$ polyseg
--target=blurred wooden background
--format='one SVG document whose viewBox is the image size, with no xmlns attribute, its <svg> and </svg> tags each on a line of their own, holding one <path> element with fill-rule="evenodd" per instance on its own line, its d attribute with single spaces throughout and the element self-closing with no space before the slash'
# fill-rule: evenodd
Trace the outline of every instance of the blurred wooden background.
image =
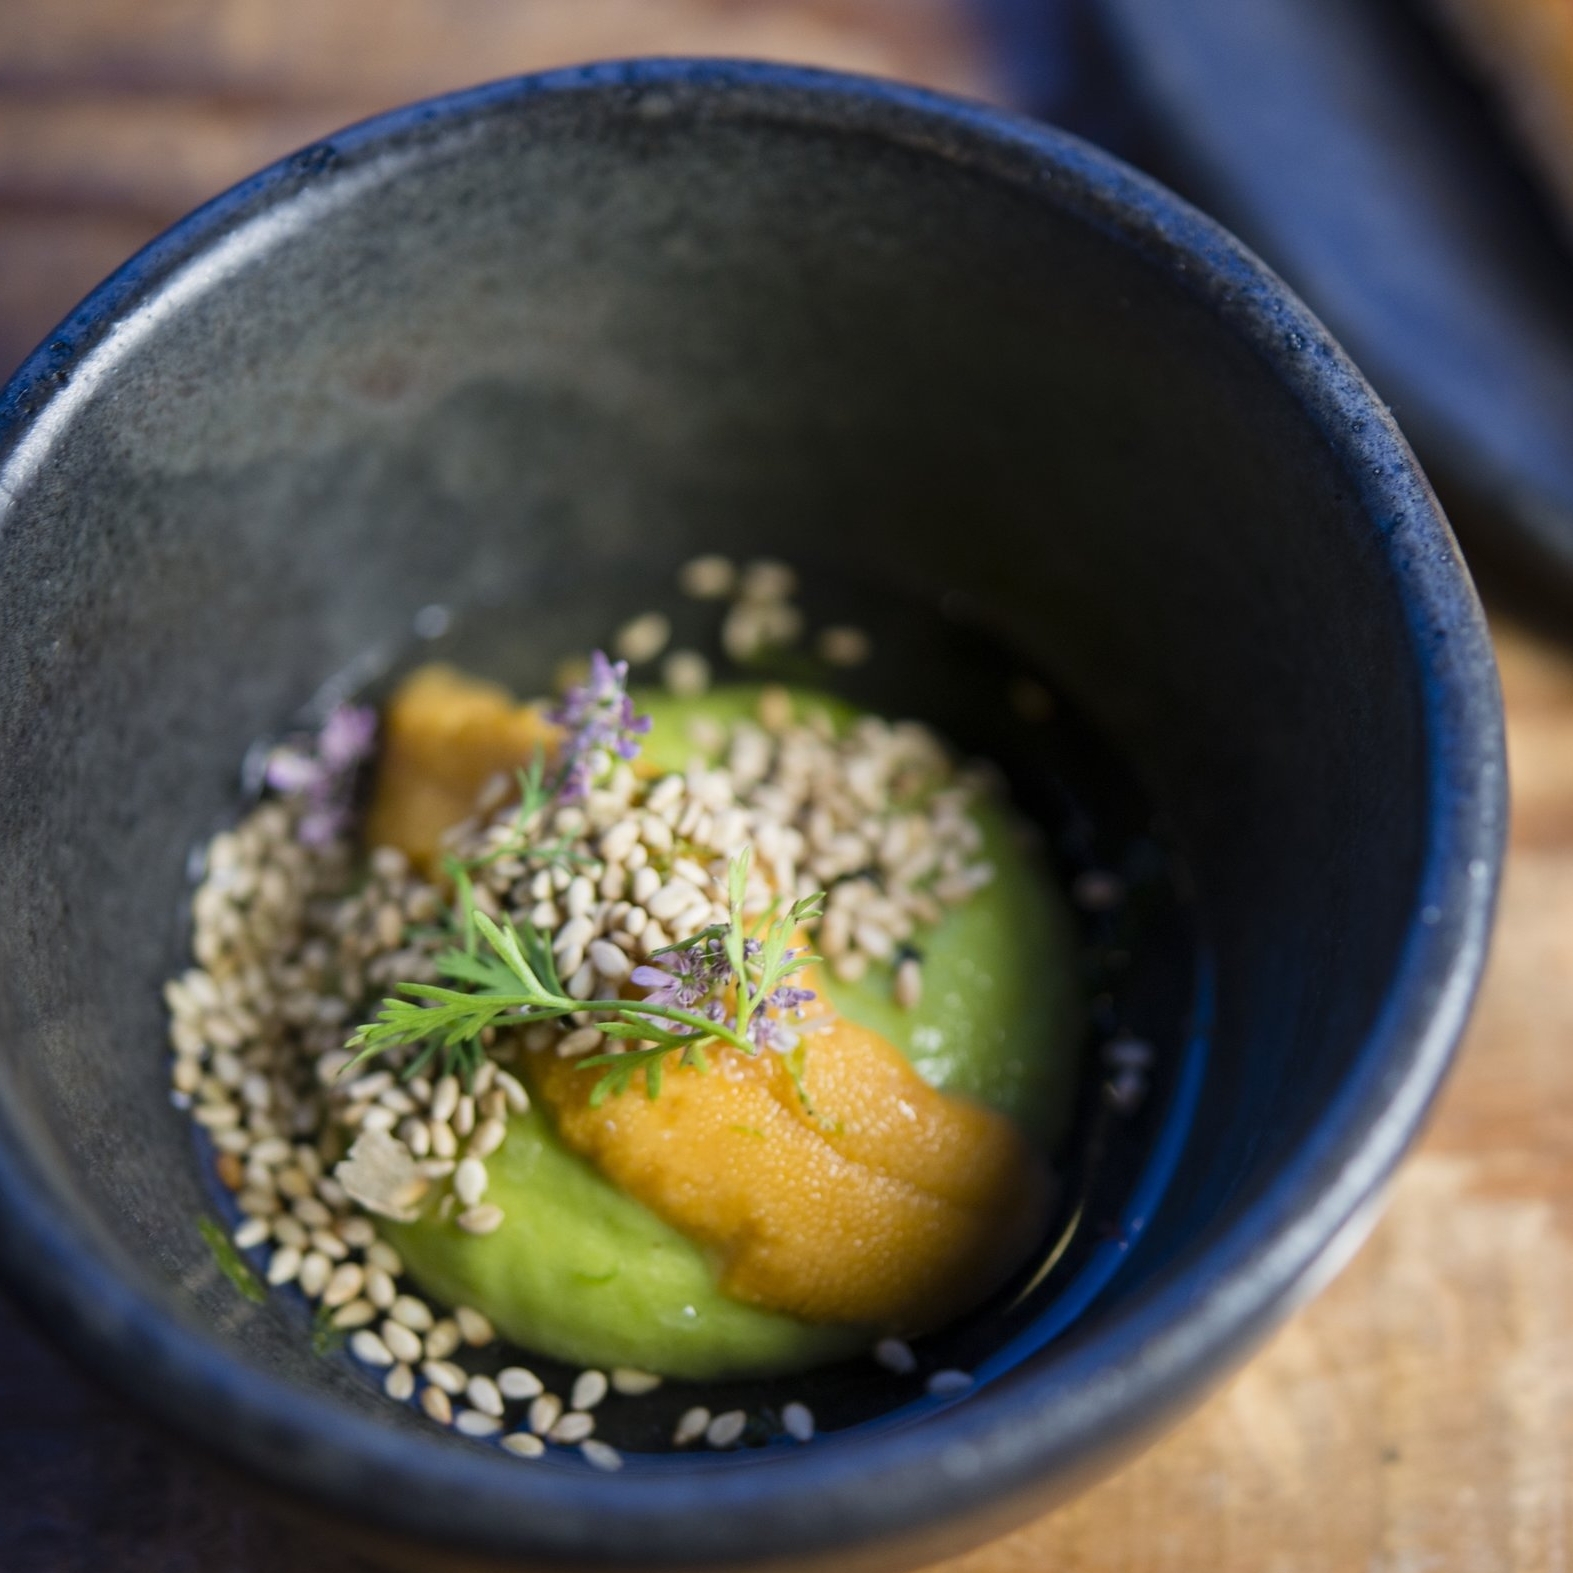
<svg viewBox="0 0 1573 1573">
<path fill-rule="evenodd" d="M 1560 1573 L 1568 1566 L 1573 1450 L 1573 663 L 1562 650 L 1505 624 L 1497 629 L 1509 710 L 1516 821 L 1496 958 L 1461 1064 L 1428 1138 L 1400 1176 L 1389 1213 L 1351 1268 L 1198 1413 L 1143 1458 L 1059 1513 L 948 1566 L 948 1573 L 1499 1573 Z M 790 59 L 902 77 L 985 98 L 993 91 L 987 53 L 956 0 L 0 0 L 0 373 L 6 373 L 102 275 L 179 214 L 258 166 L 349 121 L 401 101 L 496 76 L 599 57 L 648 53 L 717 53 Z M 277 1518 L 82 1379 L 0 1305 L 0 1573 L 355 1573 L 357 1565 Z"/>
</svg>

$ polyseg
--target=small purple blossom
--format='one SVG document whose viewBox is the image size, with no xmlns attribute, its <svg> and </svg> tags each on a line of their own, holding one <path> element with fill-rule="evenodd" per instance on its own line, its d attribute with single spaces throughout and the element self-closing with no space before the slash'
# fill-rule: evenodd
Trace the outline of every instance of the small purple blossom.
<svg viewBox="0 0 1573 1573">
<path fill-rule="evenodd" d="M 264 777 L 267 786 L 282 796 L 302 800 L 302 812 L 297 827 L 297 838 L 307 846 L 322 847 L 344 834 L 351 822 L 355 778 L 359 767 L 374 749 L 377 727 L 376 711 L 368 707 L 341 705 L 332 710 L 315 736 L 299 736 L 269 751 Z"/>
<path fill-rule="evenodd" d="M 737 1031 L 736 1015 L 728 1012 L 722 996 L 738 982 L 722 940 L 709 937 L 660 956 L 661 966 L 644 964 L 631 971 L 630 982 L 647 990 L 647 1003 L 696 1012 Z M 787 1054 L 796 1048 L 805 1032 L 814 1030 L 814 1024 L 801 1024 L 801 1009 L 817 997 L 814 990 L 782 983 L 761 1000 L 749 1018 L 745 1035 L 757 1048 Z M 744 965 L 756 985 L 752 964 L 763 949 L 757 939 L 744 941 Z M 791 1013 L 800 1019 L 792 1024 L 782 1018 Z M 789 950 L 782 960 L 790 961 L 796 953 Z"/>
<path fill-rule="evenodd" d="M 631 760 L 640 752 L 638 739 L 650 730 L 650 717 L 637 715 L 626 689 L 628 662 L 612 662 L 598 649 L 591 654 L 588 681 L 569 690 L 560 705 L 550 713 L 549 719 L 569 733 L 563 749 L 564 769 L 556 794 L 565 802 L 583 801 L 597 781 L 612 767 L 613 759 Z"/>
</svg>

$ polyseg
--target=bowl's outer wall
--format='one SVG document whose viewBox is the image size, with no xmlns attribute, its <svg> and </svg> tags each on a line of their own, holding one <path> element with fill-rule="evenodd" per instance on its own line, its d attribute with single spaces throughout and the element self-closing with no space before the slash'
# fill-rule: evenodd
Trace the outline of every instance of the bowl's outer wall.
<svg viewBox="0 0 1573 1573">
<path fill-rule="evenodd" d="M 394 1528 L 553 1557 L 700 1561 L 819 1550 L 972 1509 L 1006 1487 L 1054 1491 L 1175 1402 L 1268 1319 L 1387 1170 L 1434 1090 L 1478 971 L 1501 840 L 1502 788 L 1495 681 L 1474 600 L 1432 499 L 1388 420 L 1313 321 L 1229 241 L 1154 188 L 1064 138 L 904 91 L 759 68 L 649 66 L 492 89 L 349 136 L 255 182 L 133 265 L 39 354 L 7 395 L 0 553 L 0 1193 L 27 1226 L 55 1232 L 54 1260 L 9 1263 L 26 1293 L 172 1412 L 266 1474 Z M 232 812 L 237 761 L 331 675 L 400 640 L 421 605 L 526 607 L 563 637 L 593 638 L 564 607 L 635 560 L 659 575 L 700 549 L 850 557 L 916 595 L 965 594 L 1103 724 L 1147 781 L 1187 850 L 1218 971 L 1219 1016 L 1202 1116 L 1168 1201 L 1112 1292 L 1074 1337 L 949 1417 L 959 1439 L 942 1456 L 914 1429 L 849 1475 L 854 1440 L 763 1464 L 711 1459 L 663 1485 L 515 1466 L 416 1423 L 337 1361 L 315 1359 L 282 1305 L 236 1297 L 192 1226 L 211 1194 L 162 1075 L 160 981 L 181 963 L 186 852 Z M 1148 1360 L 1159 1291 L 1196 1311 L 1189 1352 Z M 1264 1266 L 1266 1218 L 1285 1231 L 1277 1266 Z"/>
</svg>

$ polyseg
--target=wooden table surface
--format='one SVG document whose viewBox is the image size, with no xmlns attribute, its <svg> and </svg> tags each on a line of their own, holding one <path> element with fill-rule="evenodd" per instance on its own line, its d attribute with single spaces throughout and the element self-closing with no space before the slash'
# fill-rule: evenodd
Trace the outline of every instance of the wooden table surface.
<svg viewBox="0 0 1573 1573">
<path fill-rule="evenodd" d="M 1492 968 L 1459 1067 L 1428 1135 L 1399 1177 L 1388 1214 L 1351 1267 L 1203 1408 L 1137 1462 L 1058 1513 L 948 1566 L 948 1573 L 1475 1573 L 1560 1573 L 1568 1566 L 1573 1465 L 1573 655 L 1505 622 L 1496 628 L 1508 708 L 1516 818 Z M 180 212 L 270 159 L 381 106 L 507 72 L 618 54 L 705 52 L 786 58 L 880 72 L 987 97 L 985 56 L 956 0 L 0 0 L 0 375 L 9 369 L 95 281 Z M 76 1374 L 0 1305 L 0 1573 L 354 1573 L 357 1565 L 273 1516 Z"/>
</svg>

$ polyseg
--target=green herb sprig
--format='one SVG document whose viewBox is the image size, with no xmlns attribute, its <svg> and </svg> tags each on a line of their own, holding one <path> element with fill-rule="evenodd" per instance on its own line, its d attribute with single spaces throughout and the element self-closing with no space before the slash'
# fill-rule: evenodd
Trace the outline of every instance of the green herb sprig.
<svg viewBox="0 0 1573 1573">
<path fill-rule="evenodd" d="M 710 927 L 653 955 L 683 957 L 682 986 L 655 991 L 646 999 L 575 1000 L 564 991 L 547 938 L 532 925 L 495 921 L 476 907 L 467 868 L 454 868 L 459 925 L 466 948 L 446 950 L 434 960 L 439 974 L 464 988 L 405 982 L 349 1040 L 348 1046 L 359 1050 L 345 1074 L 369 1058 L 399 1047 L 421 1044 L 421 1051 L 403 1070 L 408 1079 L 438 1056 L 445 1071 L 473 1077 L 484 1051 L 481 1039 L 488 1029 L 557 1021 L 582 1012 L 602 1019 L 595 1024 L 606 1036 L 641 1044 L 623 1052 L 586 1057 L 580 1065 L 605 1071 L 590 1094 L 592 1107 L 627 1090 L 637 1072 L 644 1071 L 648 1097 L 659 1097 L 665 1061 L 672 1055 L 702 1071 L 709 1069 L 704 1046 L 718 1042 L 753 1056 L 776 1035 L 789 1034 L 795 1080 L 801 1078 L 798 1034 L 777 1027 L 763 1011 L 771 1003 L 799 1004 L 811 994 L 787 987 L 787 979 L 820 957 L 789 948 L 796 928 L 822 911 L 823 894 L 795 902 L 780 916 L 773 907 L 758 938 L 749 935 L 742 912 L 750 856 L 745 848 L 729 867 L 727 924 Z M 722 998 L 728 988 L 735 994 L 734 1010 L 728 1016 Z"/>
</svg>

